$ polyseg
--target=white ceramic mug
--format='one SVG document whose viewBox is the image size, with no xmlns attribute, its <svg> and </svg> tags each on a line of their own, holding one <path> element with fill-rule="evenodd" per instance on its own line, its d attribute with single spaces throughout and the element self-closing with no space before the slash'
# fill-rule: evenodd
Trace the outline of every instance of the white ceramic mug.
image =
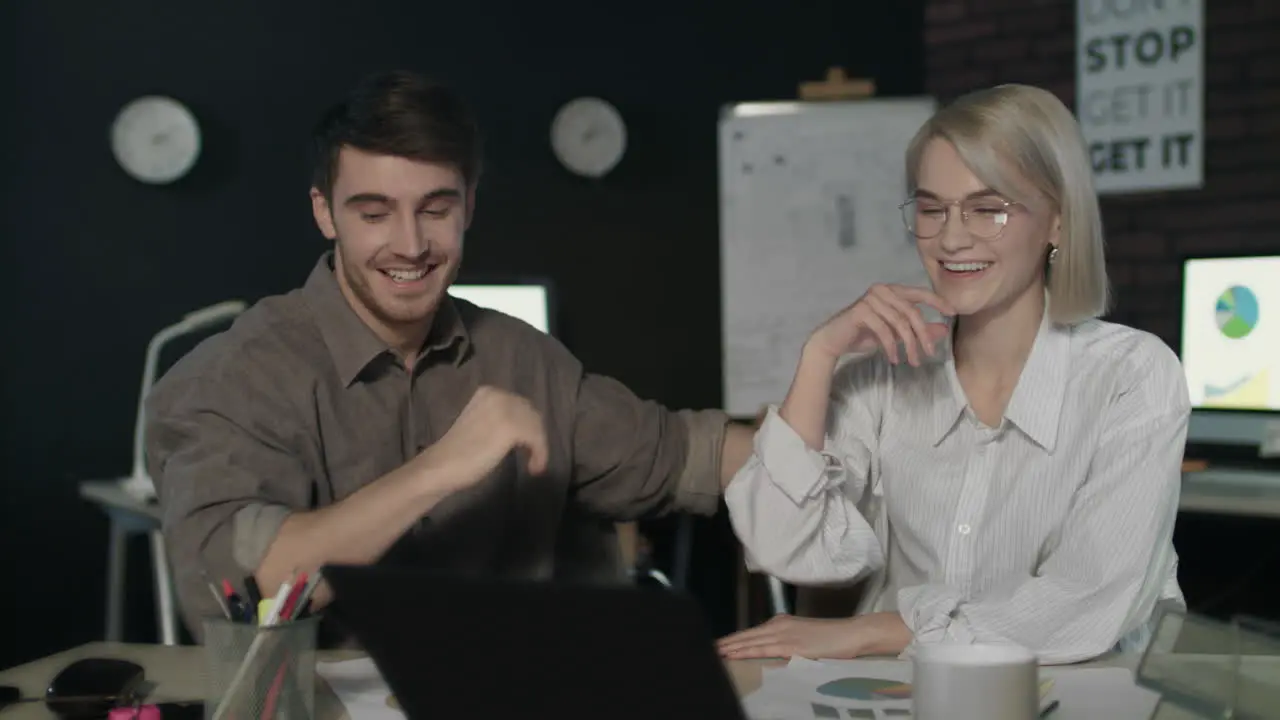
<svg viewBox="0 0 1280 720">
<path fill-rule="evenodd" d="M 1039 715 L 1040 705 L 1037 660 L 1033 653 L 1024 648 L 1011 645 L 955 644 L 929 644 L 916 647 L 913 652 L 914 677 L 912 682 L 913 716 L 915 720 L 1035 720 Z"/>
</svg>

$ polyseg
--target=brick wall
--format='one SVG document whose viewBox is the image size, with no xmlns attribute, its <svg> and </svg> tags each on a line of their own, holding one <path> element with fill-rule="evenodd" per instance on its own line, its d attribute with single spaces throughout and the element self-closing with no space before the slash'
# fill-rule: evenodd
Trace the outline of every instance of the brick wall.
<svg viewBox="0 0 1280 720">
<path fill-rule="evenodd" d="M 1180 307 L 1178 256 L 1194 252 L 1280 251 L 1280 0 L 1206 0 L 1205 52 L 1205 183 L 1203 189 L 1102 198 L 1108 243 L 1108 264 L 1118 300 L 1111 319 L 1155 332 L 1176 348 Z M 972 89 L 1007 82 L 1034 84 L 1054 92 L 1070 107 L 1075 108 L 1075 0 L 926 0 L 926 90 L 943 102 Z"/>
</svg>

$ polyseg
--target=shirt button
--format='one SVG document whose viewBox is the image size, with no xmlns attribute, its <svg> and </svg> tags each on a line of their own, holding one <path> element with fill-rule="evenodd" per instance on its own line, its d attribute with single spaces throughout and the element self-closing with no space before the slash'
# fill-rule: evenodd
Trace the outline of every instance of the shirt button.
<svg viewBox="0 0 1280 720">
<path fill-rule="evenodd" d="M 962 524 L 957 527 L 959 533 L 962 535 L 968 535 L 971 530 L 970 526 L 967 524 Z"/>
</svg>

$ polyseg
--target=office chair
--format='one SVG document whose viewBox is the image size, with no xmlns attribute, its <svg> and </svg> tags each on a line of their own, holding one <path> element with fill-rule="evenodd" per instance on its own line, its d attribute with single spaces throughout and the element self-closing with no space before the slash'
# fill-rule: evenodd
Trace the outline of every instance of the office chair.
<svg viewBox="0 0 1280 720">
<path fill-rule="evenodd" d="M 134 431 L 133 465 L 129 476 L 105 483 L 82 483 L 81 494 L 99 503 L 109 518 L 106 619 L 106 640 L 122 642 L 128 535 L 147 534 L 150 546 L 159 634 L 163 645 L 178 644 L 178 622 L 169 564 L 157 512 L 146 507 L 156 499 L 155 487 L 145 468 L 145 401 L 157 377 L 160 350 L 172 340 L 229 320 L 243 311 L 247 305 L 239 300 L 224 302 L 190 313 L 174 324 L 164 328 L 151 338 L 146 351 Z M 86 486 L 104 485 L 117 487 L 133 500 L 118 499 L 104 500 L 100 490 L 86 489 Z"/>
<path fill-rule="evenodd" d="M 670 590 L 687 590 L 693 538 L 694 517 L 684 513 L 678 520 L 672 565 L 670 575 L 654 565 L 648 548 L 634 523 L 621 523 L 617 525 L 622 562 L 631 581 L 636 583 L 651 582 Z"/>
</svg>

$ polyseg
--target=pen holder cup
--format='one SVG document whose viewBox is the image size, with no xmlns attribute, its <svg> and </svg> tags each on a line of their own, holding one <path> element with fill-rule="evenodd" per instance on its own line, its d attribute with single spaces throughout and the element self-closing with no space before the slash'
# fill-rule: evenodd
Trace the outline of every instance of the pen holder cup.
<svg viewBox="0 0 1280 720">
<path fill-rule="evenodd" d="M 315 679 L 318 618 L 309 617 L 272 626 L 262 626 L 216 618 L 206 619 L 204 623 L 205 720 L 310 720 L 315 714 Z"/>
</svg>

